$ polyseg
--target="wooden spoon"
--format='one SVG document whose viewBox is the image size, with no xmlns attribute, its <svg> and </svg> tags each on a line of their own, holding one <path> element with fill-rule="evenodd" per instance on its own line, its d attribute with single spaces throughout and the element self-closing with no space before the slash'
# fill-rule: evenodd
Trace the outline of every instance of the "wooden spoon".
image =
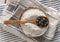
<svg viewBox="0 0 60 42">
<path fill-rule="evenodd" d="M 49 23 L 49 22 L 48 18 L 43 16 L 40 16 L 35 19 L 33 20 L 22 21 L 24 20 L 10 20 L 4 21 L 4 24 L 19 24 L 30 23 L 34 24 L 40 27 L 47 27 Z"/>
</svg>

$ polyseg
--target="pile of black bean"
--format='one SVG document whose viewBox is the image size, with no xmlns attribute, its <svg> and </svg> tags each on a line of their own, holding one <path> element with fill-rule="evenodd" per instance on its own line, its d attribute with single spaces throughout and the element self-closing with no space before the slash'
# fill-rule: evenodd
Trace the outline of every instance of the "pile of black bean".
<svg viewBox="0 0 60 42">
<path fill-rule="evenodd" d="M 44 27 L 48 26 L 49 22 L 48 18 L 43 16 L 39 16 L 38 18 L 37 16 L 37 21 L 36 22 L 39 27 Z"/>
</svg>

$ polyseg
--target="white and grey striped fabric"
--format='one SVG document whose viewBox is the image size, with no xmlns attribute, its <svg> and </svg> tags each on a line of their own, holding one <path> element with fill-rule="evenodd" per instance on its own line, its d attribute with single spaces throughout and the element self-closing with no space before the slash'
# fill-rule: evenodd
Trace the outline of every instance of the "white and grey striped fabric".
<svg viewBox="0 0 60 42">
<path fill-rule="evenodd" d="M 0 33 L 1 39 L 0 37 L 0 42 L 27 42 L 27 41 L 23 39 L 18 37 L 19 36 L 13 35 L 13 34 L 6 31 L 2 29 L 0 29 Z"/>
<path fill-rule="evenodd" d="M 28 42 L 24 40 L 15 35 L 13 35 L 13 34 L 6 31 L 0 28 L 0 34 L 1 36 L 0 37 L 1 41 L 0 42 L 2 41 L 3 42 Z M 56 33 L 53 39 L 53 40 L 50 41 L 44 38 L 43 36 L 35 38 L 34 39 L 38 40 L 40 42 L 60 42 L 60 22 L 57 28 Z M 59 11 L 60 11 L 60 0 L 40 0 L 41 3 L 46 5 L 50 7 L 52 7 Z M 18 29 L 19 25 L 12 25 L 18 28 L 16 28 L 18 31 L 19 27 Z M 14 17 L 18 18 L 15 16 L 10 19 L 16 20 L 15 19 Z"/>
<path fill-rule="evenodd" d="M 60 0 L 40 0 L 41 3 L 53 8 L 59 11 L 60 11 Z"/>
</svg>

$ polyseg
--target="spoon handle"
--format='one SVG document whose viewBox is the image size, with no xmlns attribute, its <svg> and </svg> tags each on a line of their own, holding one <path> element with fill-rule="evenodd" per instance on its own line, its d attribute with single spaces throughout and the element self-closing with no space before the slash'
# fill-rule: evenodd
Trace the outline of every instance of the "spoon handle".
<svg viewBox="0 0 60 42">
<path fill-rule="evenodd" d="M 19 20 L 8 20 L 4 21 L 4 24 L 22 24 L 27 23 L 31 23 L 35 24 L 35 21 L 37 20 L 29 20 L 25 21 Z"/>
<path fill-rule="evenodd" d="M 27 22 L 27 21 L 15 20 L 7 20 L 3 22 L 5 23 L 3 24 L 22 24 Z"/>
</svg>

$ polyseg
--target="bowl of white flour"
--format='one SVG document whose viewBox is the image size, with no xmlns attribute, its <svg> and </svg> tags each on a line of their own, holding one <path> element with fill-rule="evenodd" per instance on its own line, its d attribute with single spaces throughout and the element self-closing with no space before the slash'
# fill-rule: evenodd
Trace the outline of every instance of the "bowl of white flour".
<svg viewBox="0 0 60 42">
<path fill-rule="evenodd" d="M 21 24 L 21 27 L 24 34 L 30 37 L 35 37 L 43 35 L 47 30 L 48 26 L 44 28 L 38 27 L 37 25 L 30 23 L 24 23 L 26 24 Z M 46 17 L 45 13 L 43 12 L 38 8 L 31 7 L 26 9 L 25 9 L 22 14 L 23 14 L 21 18 L 21 20 L 25 20 L 23 21 L 28 20 L 32 20 L 38 17 L 38 16 L 42 16 Z"/>
</svg>

